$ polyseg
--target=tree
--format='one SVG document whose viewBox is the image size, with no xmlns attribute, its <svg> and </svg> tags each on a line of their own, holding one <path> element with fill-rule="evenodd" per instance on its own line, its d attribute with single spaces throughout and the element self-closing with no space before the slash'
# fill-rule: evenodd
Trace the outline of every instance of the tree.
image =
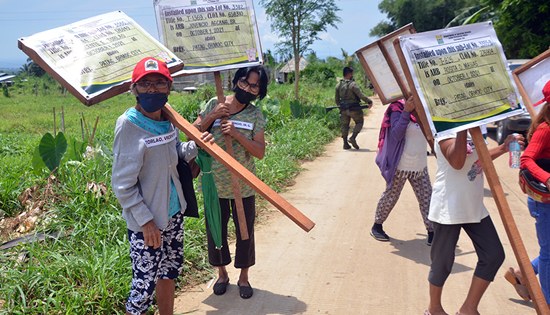
<svg viewBox="0 0 550 315">
<path fill-rule="evenodd" d="M 43 69 L 30 58 L 27 58 L 27 62 L 20 69 L 21 71 L 25 73 L 29 76 L 41 77 L 42 76 L 46 73 Z"/>
<path fill-rule="evenodd" d="M 416 31 L 421 32 L 443 28 L 464 8 L 472 6 L 478 2 L 474 0 L 433 0 L 429 1 L 423 0 L 382 0 L 378 7 L 381 13 L 386 13 L 389 20 L 378 23 L 375 27 L 370 30 L 369 35 L 381 37 L 413 21 Z"/>
<path fill-rule="evenodd" d="M 342 21 L 335 13 L 340 10 L 336 5 L 334 0 L 260 0 L 260 4 L 265 8 L 268 17 L 272 22 L 271 26 L 284 41 L 277 44 L 277 49 L 283 53 L 291 53 L 294 57 L 295 80 L 294 81 L 295 99 L 299 99 L 299 65 L 300 57 L 307 52 L 315 40 L 319 39 L 318 33 L 325 31 L 330 26 L 337 27 L 336 23 Z"/>
<path fill-rule="evenodd" d="M 550 3 L 548 0 L 486 0 L 496 11 L 497 18 L 494 24 L 494 26 L 500 41 L 508 58 L 533 58 L 549 48 L 550 42 Z"/>
</svg>

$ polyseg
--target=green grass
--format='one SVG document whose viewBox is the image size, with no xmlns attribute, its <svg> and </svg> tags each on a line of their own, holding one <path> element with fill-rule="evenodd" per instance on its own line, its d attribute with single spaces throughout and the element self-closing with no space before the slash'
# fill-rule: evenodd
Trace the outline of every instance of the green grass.
<svg viewBox="0 0 550 315">
<path fill-rule="evenodd" d="M 112 160 L 110 155 L 116 118 L 135 102 L 134 97 L 126 93 L 90 107 L 84 106 L 69 94 L 63 94 L 57 83 L 46 79 L 16 83 L 9 91 L 9 98 L 0 94 L 0 110 L 3 114 L 0 125 L 0 218 L 12 218 L 27 210 L 18 199 L 22 192 L 31 187 L 37 188 L 29 205 L 40 206 L 42 214 L 34 230 L 45 233 L 58 232 L 62 234 L 56 239 L 22 245 L 0 252 L 0 314 L 123 314 L 125 301 L 129 288 L 131 273 L 125 223 L 121 216 L 121 210 L 110 188 L 110 180 Z M 278 192 L 291 183 L 299 172 L 302 161 L 312 159 L 322 153 L 324 145 L 332 140 L 338 132 L 338 115 L 334 110 L 325 115 L 324 107 L 332 106 L 333 90 L 314 85 L 301 87 L 304 95 L 299 102 L 292 102 L 294 86 L 273 84 L 269 88 L 269 97 L 259 104 L 267 117 L 266 139 L 268 143 L 266 157 L 257 162 L 257 176 Z M 40 176 L 33 173 L 31 164 L 32 154 L 44 132 L 54 133 L 53 115 L 56 111 L 56 130 L 60 131 L 61 110 L 63 109 L 66 137 L 82 140 L 81 121 L 83 116 L 90 129 L 98 116 L 99 122 L 94 144 L 102 147 L 105 154 L 77 163 L 63 163 L 52 181 L 44 171 Z M 185 219 L 185 268 L 178 284 L 180 288 L 212 277 L 212 271 L 207 260 L 203 209 L 200 219 Z M 214 96 L 214 87 L 208 86 L 193 94 L 172 93 L 168 100 L 183 116 L 192 122 L 198 114 L 201 103 Z M 99 195 L 86 189 L 89 183 L 106 186 L 106 193 Z M 27 252 L 27 262 L 19 262 L 16 256 Z M 198 193 L 198 203 L 202 209 L 202 195 Z M 261 222 L 262 210 L 258 215 Z"/>
</svg>

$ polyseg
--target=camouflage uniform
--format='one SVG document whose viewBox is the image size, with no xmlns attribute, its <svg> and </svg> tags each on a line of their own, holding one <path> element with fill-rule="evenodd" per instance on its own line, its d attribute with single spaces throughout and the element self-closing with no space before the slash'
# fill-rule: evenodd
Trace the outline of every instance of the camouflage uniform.
<svg viewBox="0 0 550 315">
<path fill-rule="evenodd" d="M 359 104 L 361 100 L 372 106 L 372 101 L 362 93 L 355 81 L 352 80 L 342 79 L 336 87 L 335 94 L 335 103 L 340 109 L 341 135 L 344 141 L 344 149 L 349 149 L 348 136 L 350 125 L 350 120 L 353 119 L 355 124 L 350 141 L 357 150 L 358 148 L 355 139 L 362 128 L 364 123 L 363 112 Z"/>
</svg>

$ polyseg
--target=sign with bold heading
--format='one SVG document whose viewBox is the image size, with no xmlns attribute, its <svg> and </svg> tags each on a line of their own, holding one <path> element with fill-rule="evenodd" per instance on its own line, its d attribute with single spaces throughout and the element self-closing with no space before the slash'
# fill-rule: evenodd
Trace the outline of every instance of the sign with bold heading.
<svg viewBox="0 0 550 315">
<path fill-rule="evenodd" d="M 183 62 L 168 49 L 150 35 L 134 21 L 121 11 L 114 11 L 57 28 L 38 33 L 28 37 L 19 38 L 18 47 L 26 53 L 29 57 L 57 80 L 85 105 L 92 105 L 106 99 L 127 91 L 130 83 L 132 71 L 136 63 L 143 58 L 150 56 L 166 62 L 171 72 L 179 70 L 183 67 Z"/>
<path fill-rule="evenodd" d="M 186 63 L 184 69 L 174 75 L 200 73 L 218 71 L 262 64 L 263 60 L 261 47 L 252 0 L 155 0 L 154 5 L 161 42 Z"/>
<path fill-rule="evenodd" d="M 399 37 L 401 48 L 412 75 L 416 90 L 429 119 L 430 128 L 435 137 L 448 133 L 464 130 L 525 112 L 525 108 L 520 103 L 520 97 L 506 62 L 502 47 L 490 22 L 487 22 L 407 35 Z"/>
</svg>

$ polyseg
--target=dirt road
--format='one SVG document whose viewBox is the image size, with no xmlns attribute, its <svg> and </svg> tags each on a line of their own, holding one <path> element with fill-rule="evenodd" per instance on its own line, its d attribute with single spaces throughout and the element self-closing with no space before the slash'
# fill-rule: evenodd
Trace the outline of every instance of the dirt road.
<svg viewBox="0 0 550 315">
<path fill-rule="evenodd" d="M 377 101 L 365 122 L 365 126 L 358 138 L 360 150 L 342 150 L 340 138 L 328 145 L 325 154 L 314 161 L 304 164 L 304 172 L 297 177 L 296 184 L 281 195 L 315 222 L 316 226 L 307 234 L 277 210 L 270 211 L 270 218 L 258 227 L 256 233 L 257 264 L 250 269 L 250 281 L 255 290 L 254 296 L 248 300 L 240 299 L 236 283 L 239 273 L 230 265 L 229 272 L 231 284 L 224 296 L 215 296 L 212 292 L 212 281 L 181 293 L 176 300 L 176 314 L 236 314 L 241 315 L 288 314 L 324 314 L 337 315 L 360 314 L 422 314 L 428 303 L 429 246 L 425 245 L 426 234 L 412 189 L 407 183 L 399 201 L 383 227 L 391 238 L 391 242 L 378 242 L 369 235 L 377 202 L 386 184 L 374 162 L 379 126 L 385 108 Z M 517 264 L 487 183 L 484 201 L 492 216 L 506 251 L 506 260 L 495 281 L 489 288 L 480 306 L 480 312 L 485 315 L 520 314 L 536 314 L 531 304 L 523 302 L 503 277 L 506 267 Z M 503 156 L 494 162 L 517 224 L 530 257 L 537 254 L 537 243 L 533 219 L 529 216 L 525 198 L 517 184 L 517 171 L 508 169 L 507 158 Z M 446 310 L 454 315 L 465 297 L 475 265 L 476 257 L 473 247 L 463 232 L 457 248 L 457 256 L 453 271 L 446 284 L 443 299 Z M 429 156 L 428 161 L 432 183 L 436 167 L 435 157 Z M 489 139 L 489 146 L 496 146 L 495 142 Z"/>
</svg>

